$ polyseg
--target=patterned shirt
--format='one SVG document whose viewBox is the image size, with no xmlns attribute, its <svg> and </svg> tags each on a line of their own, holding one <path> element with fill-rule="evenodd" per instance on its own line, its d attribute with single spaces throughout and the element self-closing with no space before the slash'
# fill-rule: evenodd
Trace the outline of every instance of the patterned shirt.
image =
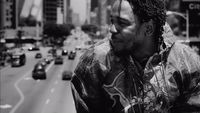
<svg viewBox="0 0 200 113">
<path fill-rule="evenodd" d="M 119 57 L 115 55 L 110 46 L 109 40 L 104 40 L 99 44 L 95 46 L 90 48 L 80 59 L 79 63 L 75 70 L 75 74 L 71 82 L 72 90 L 76 107 L 77 113 L 193 113 L 200 113 L 200 57 L 190 47 L 177 42 L 170 45 L 163 49 L 158 53 L 156 53 L 148 59 L 148 60 L 144 69 L 135 59 L 130 56 L 123 57 Z"/>
</svg>

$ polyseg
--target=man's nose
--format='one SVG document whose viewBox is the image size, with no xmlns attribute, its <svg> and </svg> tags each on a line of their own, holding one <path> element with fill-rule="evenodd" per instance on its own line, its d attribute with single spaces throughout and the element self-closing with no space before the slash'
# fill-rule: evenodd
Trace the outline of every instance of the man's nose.
<svg viewBox="0 0 200 113">
<path fill-rule="evenodd" d="M 110 32 L 113 33 L 117 33 L 117 30 L 115 25 L 113 24 L 111 24 L 110 27 Z"/>
</svg>

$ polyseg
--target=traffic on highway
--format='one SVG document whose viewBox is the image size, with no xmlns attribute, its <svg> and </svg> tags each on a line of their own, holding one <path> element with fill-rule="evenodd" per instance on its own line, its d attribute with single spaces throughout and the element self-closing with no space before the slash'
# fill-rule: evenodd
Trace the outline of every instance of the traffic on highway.
<svg viewBox="0 0 200 113">
<path fill-rule="evenodd" d="M 84 47 L 85 42 L 90 39 L 84 34 L 79 37 L 71 35 L 66 38 L 65 42 L 70 42 L 65 44 L 61 47 L 53 47 L 35 46 L 29 47 L 25 49 L 17 48 L 21 51 L 16 51 L 12 53 L 11 62 L 0 69 L 1 76 L 0 83 L 1 88 L 0 95 L 1 102 L 0 107 L 0 112 L 3 113 L 76 113 L 74 103 L 71 92 L 70 81 L 73 75 L 73 71 L 77 64 L 80 56 L 82 55 L 84 51 L 79 45 L 83 45 Z"/>
</svg>

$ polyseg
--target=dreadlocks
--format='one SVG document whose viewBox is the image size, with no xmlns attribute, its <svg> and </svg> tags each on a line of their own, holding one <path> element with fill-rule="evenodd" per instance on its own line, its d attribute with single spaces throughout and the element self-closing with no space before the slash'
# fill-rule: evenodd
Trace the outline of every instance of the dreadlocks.
<svg viewBox="0 0 200 113">
<path fill-rule="evenodd" d="M 141 23 L 150 21 L 152 19 L 155 25 L 155 43 L 158 45 L 156 45 L 158 48 L 158 50 L 160 46 L 163 41 L 162 35 L 163 31 L 163 27 L 165 23 L 166 19 L 166 13 L 164 0 L 126 0 L 132 5 L 132 9 L 135 15 L 136 14 L 138 16 L 139 20 Z"/>
</svg>

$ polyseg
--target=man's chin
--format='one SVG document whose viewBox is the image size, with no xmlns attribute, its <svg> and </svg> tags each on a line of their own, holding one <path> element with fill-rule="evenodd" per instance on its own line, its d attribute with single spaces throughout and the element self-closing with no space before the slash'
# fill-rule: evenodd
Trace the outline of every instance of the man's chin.
<svg viewBox="0 0 200 113">
<path fill-rule="evenodd" d="M 120 46 L 122 45 L 118 45 L 111 43 L 110 43 L 113 51 L 115 55 L 120 56 L 125 56 L 130 55 L 130 51 L 127 50 L 121 47 Z"/>
</svg>

